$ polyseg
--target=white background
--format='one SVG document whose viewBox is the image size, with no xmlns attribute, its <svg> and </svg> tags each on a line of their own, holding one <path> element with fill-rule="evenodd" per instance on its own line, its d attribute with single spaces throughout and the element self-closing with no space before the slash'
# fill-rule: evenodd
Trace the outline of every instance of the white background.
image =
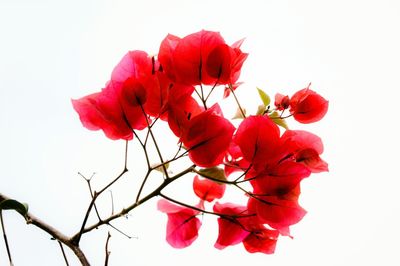
<svg viewBox="0 0 400 266">
<path fill-rule="evenodd" d="M 29 204 L 31 211 L 69 236 L 78 230 L 90 199 L 85 182 L 77 174 L 78 170 L 88 176 L 96 172 L 94 185 L 98 187 L 114 177 L 122 168 L 124 142 L 107 140 L 101 132 L 92 132 L 83 128 L 69 100 L 100 90 L 109 77 L 113 68 L 128 50 L 140 49 L 156 55 L 160 41 L 169 33 L 181 36 L 204 29 L 220 31 L 229 44 L 246 36 L 243 47 L 250 55 L 243 68 L 241 79 L 245 83 L 237 92 L 250 110 L 257 102 L 255 87 L 259 86 L 272 95 L 278 92 L 290 94 L 312 82 L 312 88 L 330 100 L 330 110 L 322 122 L 305 126 L 289 121 L 292 128 L 303 128 L 321 136 L 326 147 L 323 157 L 330 165 L 330 172 L 313 176 L 304 181 L 301 203 L 309 214 L 291 230 L 295 239 L 280 238 L 275 255 L 247 254 L 241 245 L 221 251 L 212 248 L 217 235 L 214 217 L 205 217 L 199 239 L 189 249 L 175 250 L 164 241 L 166 216 L 156 211 L 154 201 L 114 224 L 135 238 L 130 240 L 110 228 L 104 228 L 84 237 L 81 244 L 93 265 L 103 265 L 105 237 L 109 229 L 112 235 L 110 265 L 244 265 L 400 265 L 400 247 L 399 144 L 398 102 L 400 86 L 400 4 L 396 0 L 366 1 L 233 1 L 44 1 L 0 0 L 0 192 Z M 27 226 L 18 214 L 6 212 L 4 216 L 15 265 L 64 265 L 57 243 L 46 234 L 32 226 Z M 130 173 L 114 191 L 115 208 L 120 208 L 135 197 L 136 189 L 130 189 L 144 159 L 135 153 L 132 145 L 129 160 Z M 4 242 L 0 240 L 0 265 L 8 265 Z M 103 214 L 111 211 L 109 195 L 104 196 Z M 78 263 L 68 249 L 68 256 L 72 265 Z"/>
</svg>

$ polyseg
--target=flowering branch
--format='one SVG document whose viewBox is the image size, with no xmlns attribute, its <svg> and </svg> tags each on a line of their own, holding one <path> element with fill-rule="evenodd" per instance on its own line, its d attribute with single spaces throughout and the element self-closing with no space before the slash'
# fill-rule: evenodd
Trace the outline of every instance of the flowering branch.
<svg viewBox="0 0 400 266">
<path fill-rule="evenodd" d="M 272 255 L 279 236 L 289 236 L 289 228 L 303 218 L 305 211 L 298 203 L 301 181 L 313 173 L 328 171 L 328 164 L 319 157 L 323 152 L 323 144 L 318 136 L 303 130 L 289 130 L 285 119 L 292 117 L 295 121 L 305 124 L 316 122 L 323 118 L 328 109 L 328 101 L 308 87 L 300 90 L 290 97 L 277 93 L 272 107 L 270 96 L 262 90 L 257 88 L 262 104 L 258 106 L 257 113 L 247 115 L 235 92 L 242 82 L 238 82 L 242 66 L 248 55 L 241 50 L 243 39 L 229 46 L 219 33 L 203 30 L 182 38 L 169 34 L 162 42 L 157 56 L 150 56 L 144 51 L 129 51 L 112 72 L 110 80 L 102 91 L 71 101 L 84 127 L 93 130 L 102 130 L 109 139 L 125 141 L 125 152 L 123 169 L 116 177 L 98 191 L 92 189 L 91 180 L 81 175 L 87 183 L 90 195 L 90 201 L 79 229 L 72 237 L 68 237 L 28 212 L 25 206 L 0 194 L 0 216 L 4 239 L 10 263 L 12 262 L 1 211 L 10 208 L 20 212 L 28 222 L 51 235 L 59 243 L 65 262 L 69 265 L 62 245 L 68 246 L 75 254 L 83 265 L 90 265 L 85 255 L 79 247 L 80 239 L 87 233 L 102 226 L 107 225 L 130 238 L 112 225 L 112 221 L 126 215 L 137 207 L 156 197 L 161 197 L 157 204 L 158 209 L 168 215 L 167 242 L 175 248 L 187 247 L 196 240 L 202 222 L 197 216 L 202 213 L 217 216 L 218 236 L 214 246 L 219 249 L 241 243 L 249 253 L 259 252 Z M 105 191 L 111 189 L 128 171 L 128 141 L 136 138 L 144 154 L 147 170 L 139 182 L 139 187 L 134 202 L 127 203 L 127 207 L 115 212 L 112 198 L 112 212 L 107 218 L 101 219 L 96 202 Z M 163 189 L 185 175 L 193 177 L 193 191 L 199 200 L 197 206 L 189 205 L 163 193 Z M 210 103 L 210 95 L 223 86 L 224 98 L 232 94 L 238 109 L 235 119 L 240 119 L 236 124 L 225 117 L 218 101 Z M 165 121 L 179 147 L 172 157 L 166 157 L 158 144 L 167 140 L 164 134 L 157 139 L 154 124 Z M 219 202 L 224 196 L 227 187 L 233 187 L 245 193 L 243 205 Z M 162 182 L 146 195 L 142 195 L 145 187 L 152 175 L 154 169 L 163 173 Z M 109 242 L 111 236 L 108 232 L 105 245 L 105 265 L 109 264 Z M 88 220 L 94 208 L 98 221 L 88 226 Z M 156 155 L 150 154 L 148 145 L 154 145 Z M 179 163 L 186 163 L 184 170 L 176 171 L 174 167 L 178 170 Z M 144 136 L 139 134 L 144 129 Z"/>
</svg>

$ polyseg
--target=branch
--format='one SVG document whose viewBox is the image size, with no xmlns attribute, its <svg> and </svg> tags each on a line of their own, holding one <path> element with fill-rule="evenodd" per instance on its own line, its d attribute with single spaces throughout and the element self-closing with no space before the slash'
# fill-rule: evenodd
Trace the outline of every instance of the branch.
<svg viewBox="0 0 400 266">
<path fill-rule="evenodd" d="M 247 118 L 246 117 L 244 110 L 240 104 L 238 99 L 231 84 L 229 84 L 229 88 L 232 94 L 233 95 L 236 102 L 241 113 L 243 117 L 243 118 Z"/>
<path fill-rule="evenodd" d="M 7 253 L 9 260 L 10 266 L 13 266 L 13 264 L 10 250 L 7 237 L 5 228 L 3 220 L 2 211 L 0 208 L 0 217 L 1 227 L 3 232 L 3 236 L 7 252 Z M 2 201 L 1 199 L 0 202 Z"/>
<path fill-rule="evenodd" d="M 95 229 L 101 226 L 101 225 L 108 224 L 112 221 L 127 214 L 132 210 L 151 199 L 159 195 L 162 190 L 163 189 L 172 182 L 185 175 L 192 172 L 192 171 L 196 166 L 197 165 L 192 165 L 183 171 L 177 174 L 176 175 L 164 180 L 163 183 L 150 193 L 144 197 L 135 202 L 129 206 L 123 209 L 119 212 L 110 216 L 107 218 L 92 225 L 88 227 L 83 229 L 83 230 L 72 237 L 72 239 L 76 238 L 80 235 L 82 235 Z"/>
<path fill-rule="evenodd" d="M 96 207 L 95 203 L 98 197 L 99 196 L 106 190 L 119 180 L 127 171 L 128 173 L 127 164 L 128 145 L 128 141 L 126 141 L 125 150 L 124 163 L 124 167 L 121 173 L 113 180 L 110 183 L 104 187 L 98 192 L 94 191 L 93 195 L 91 192 L 92 199 L 86 212 L 83 222 L 81 226 L 80 233 L 72 238 L 72 241 L 74 241 L 74 244 L 78 246 L 82 235 L 90 214 L 93 207 L 97 208 Z M 98 217 L 100 221 L 101 221 L 100 217 Z"/>
<path fill-rule="evenodd" d="M 55 239 L 61 242 L 70 248 L 75 254 L 83 266 L 90 266 L 90 264 L 87 259 L 85 255 L 78 245 L 74 244 L 74 243 L 71 238 L 68 237 L 53 227 L 35 216 L 29 212 L 26 214 L 26 218 L 27 224 L 31 224 L 34 225 L 42 230 L 46 232 L 50 235 Z M 4 200 L 10 199 L 6 196 L 0 193 L 0 202 Z"/>
<path fill-rule="evenodd" d="M 63 257 L 67 266 L 69 266 L 69 263 L 64 250 L 62 243 L 58 240 L 57 241 L 59 244 L 61 251 L 63 255 Z"/>
<path fill-rule="evenodd" d="M 108 250 L 109 241 L 111 236 L 111 235 L 109 231 L 108 233 L 105 246 L 105 266 L 108 266 L 109 258 L 109 257 L 111 253 L 112 252 Z"/>
</svg>

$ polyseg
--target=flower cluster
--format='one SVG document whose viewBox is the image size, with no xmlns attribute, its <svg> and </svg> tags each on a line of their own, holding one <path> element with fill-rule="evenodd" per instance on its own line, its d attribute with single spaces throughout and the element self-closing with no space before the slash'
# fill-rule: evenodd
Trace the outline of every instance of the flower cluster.
<svg viewBox="0 0 400 266">
<path fill-rule="evenodd" d="M 290 117 L 301 123 L 311 123 L 322 119 L 328 108 L 328 101 L 308 87 L 295 93 L 292 97 L 276 94 L 274 106 L 270 105 L 269 96 L 259 89 L 263 103 L 256 114 L 247 117 L 235 94 L 242 66 L 248 55 L 240 49 L 243 39 L 229 46 L 219 33 L 203 30 L 182 38 L 169 34 L 162 42 L 157 56 L 150 56 L 144 51 L 131 51 L 126 54 L 112 72 L 110 80 L 102 91 L 71 101 L 85 127 L 92 130 L 102 130 L 109 139 L 132 140 L 138 131 L 145 129 L 150 130 L 155 122 L 161 120 L 167 122 L 171 131 L 179 140 L 179 151 L 184 148 L 182 154 L 162 163 L 162 167 L 187 155 L 194 166 L 193 190 L 199 199 L 198 205 L 190 205 L 159 193 L 158 209 L 168 215 L 167 240 L 170 245 L 176 248 L 188 247 L 197 237 L 201 222 L 198 216 L 204 213 L 216 215 L 218 219 L 219 232 L 215 245 L 219 250 L 242 242 L 248 252 L 273 253 L 279 235 L 290 235 L 290 226 L 300 221 L 306 212 L 298 203 L 301 181 L 312 173 L 328 171 L 327 163 L 320 158 L 323 148 L 321 138 L 309 132 L 300 130 L 289 130 L 284 119 Z M 241 123 L 236 127 L 225 117 L 218 103 L 209 106 L 209 94 L 222 87 L 225 97 L 233 94 L 241 114 Z M 242 190 L 245 195 L 243 205 L 218 202 L 224 195 L 227 186 Z M 289 112 L 289 116 L 282 116 L 285 111 Z M 211 208 L 206 208 L 206 204 L 213 204 Z"/>
</svg>

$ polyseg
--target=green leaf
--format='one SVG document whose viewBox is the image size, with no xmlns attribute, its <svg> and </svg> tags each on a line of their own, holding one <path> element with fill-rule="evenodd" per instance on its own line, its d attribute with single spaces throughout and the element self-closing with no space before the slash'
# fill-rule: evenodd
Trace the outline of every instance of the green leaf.
<svg viewBox="0 0 400 266">
<path fill-rule="evenodd" d="M 11 199 L 7 199 L 0 202 L 0 210 L 14 210 L 21 214 L 22 216 L 26 217 L 26 216 L 28 212 L 28 205 L 25 203 L 21 203 L 15 200 Z"/>
<path fill-rule="evenodd" d="M 227 179 L 224 170 L 220 168 L 216 167 L 212 167 L 210 168 L 203 168 L 198 171 L 197 170 L 198 174 L 206 178 L 208 177 L 214 179 L 224 181 L 228 180 Z"/>
<path fill-rule="evenodd" d="M 272 112 L 269 116 L 275 123 L 276 124 L 286 129 L 289 129 L 287 124 L 285 120 L 286 119 L 281 118 L 278 112 L 277 111 L 273 111 L 275 112 Z"/>
<path fill-rule="evenodd" d="M 262 90 L 263 89 L 257 88 L 259 95 L 265 107 L 269 105 L 271 100 L 270 99 L 269 95 Z"/>
</svg>

